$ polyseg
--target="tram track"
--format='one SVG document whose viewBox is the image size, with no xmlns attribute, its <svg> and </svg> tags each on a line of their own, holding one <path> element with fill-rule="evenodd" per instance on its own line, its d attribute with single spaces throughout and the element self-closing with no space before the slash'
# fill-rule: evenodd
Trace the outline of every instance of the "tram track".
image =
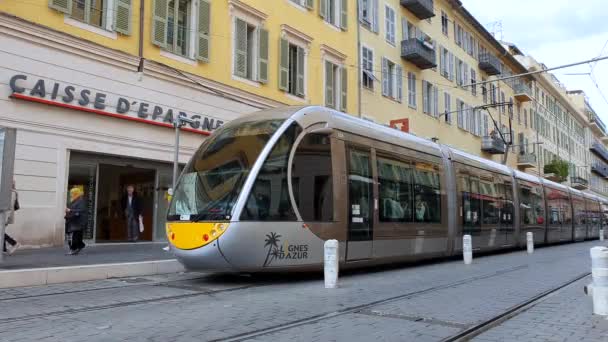
<svg viewBox="0 0 608 342">
<path fill-rule="evenodd" d="M 441 340 L 441 342 L 455 342 L 468 341 L 477 336 L 526 311 L 562 289 L 567 287 L 589 276 L 592 272 L 586 272 L 558 286 L 548 290 L 508 309 L 500 314 L 494 316 L 489 319 L 474 325 L 456 334 Z"/>
<path fill-rule="evenodd" d="M 275 333 L 304 325 L 313 324 L 322 320 L 329 319 L 365 310 L 377 305 L 385 304 L 426 294 L 467 284 L 475 281 L 487 279 L 503 275 L 512 272 L 527 268 L 527 265 L 520 265 L 487 274 L 463 279 L 453 282 L 406 293 L 399 295 L 386 298 L 355 306 L 347 307 L 337 311 L 327 312 L 311 316 L 272 327 L 254 330 L 244 333 L 222 338 L 212 340 L 209 342 L 238 342 Z"/>
</svg>

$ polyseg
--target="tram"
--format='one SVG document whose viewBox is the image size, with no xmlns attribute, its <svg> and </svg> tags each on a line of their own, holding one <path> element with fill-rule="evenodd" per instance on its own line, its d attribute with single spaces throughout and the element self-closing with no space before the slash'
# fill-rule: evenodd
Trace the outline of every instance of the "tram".
<svg viewBox="0 0 608 342">
<path fill-rule="evenodd" d="M 532 232 L 537 245 L 598 239 L 600 228 L 606 226 L 604 212 L 608 199 L 579 191 L 443 145 L 323 107 L 308 106 L 273 109 L 258 112 L 227 123 L 205 140 L 186 166 L 179 179 L 168 212 L 166 231 L 172 252 L 187 269 L 247 272 L 319 270 L 323 266 L 323 243 L 330 238 L 340 241 L 340 267 L 357 267 L 449 256 L 462 253 L 462 235 L 471 234 L 474 252 L 494 251 L 526 246 L 526 232 Z"/>
</svg>

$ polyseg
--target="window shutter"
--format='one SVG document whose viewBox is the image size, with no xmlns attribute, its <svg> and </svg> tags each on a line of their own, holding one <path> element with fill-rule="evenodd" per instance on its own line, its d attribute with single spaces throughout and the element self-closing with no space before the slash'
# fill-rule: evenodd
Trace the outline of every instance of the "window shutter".
<svg viewBox="0 0 608 342">
<path fill-rule="evenodd" d="M 197 55 L 197 59 L 205 62 L 209 62 L 209 43 L 210 21 L 210 2 L 207 0 L 200 0 L 199 4 L 198 23 L 198 38 Z"/>
<path fill-rule="evenodd" d="M 377 33 L 379 30 L 379 26 L 378 9 L 379 3 L 378 5 L 378 0 L 371 0 L 372 2 L 372 28 L 373 32 Z"/>
<path fill-rule="evenodd" d="M 313 9 L 314 7 L 314 0 L 306 0 L 305 3 L 305 7 L 309 9 Z"/>
<path fill-rule="evenodd" d="M 389 84 L 388 65 L 388 61 L 386 58 L 382 58 L 382 95 L 387 96 L 389 96 L 388 92 L 389 88 Z"/>
<path fill-rule="evenodd" d="M 327 0 L 319 0 L 319 14 L 322 18 L 327 19 Z"/>
<path fill-rule="evenodd" d="M 298 95 L 303 96 L 305 95 L 305 74 L 304 76 L 305 70 L 304 66 L 305 64 L 304 59 L 305 55 L 304 50 L 303 48 L 298 47 L 297 52 L 297 73 L 296 92 Z"/>
<path fill-rule="evenodd" d="M 269 35 L 267 30 L 260 28 L 258 38 L 258 81 L 262 83 L 268 83 L 268 68 L 269 46 Z"/>
<path fill-rule="evenodd" d="M 347 110 L 347 98 L 348 80 L 347 71 L 346 67 L 342 67 L 340 68 L 341 76 L 341 80 L 340 84 L 341 88 L 341 93 L 340 110 L 344 112 L 348 111 Z"/>
<path fill-rule="evenodd" d="M 402 101 L 403 97 L 403 71 L 401 66 L 397 66 L 396 69 L 396 73 L 397 73 L 396 77 L 397 89 L 397 97 L 396 99 L 400 102 Z"/>
<path fill-rule="evenodd" d="M 325 103 L 327 107 L 334 108 L 334 87 L 333 89 L 334 80 L 333 63 L 326 61 L 325 64 Z"/>
<path fill-rule="evenodd" d="M 153 23 L 152 40 L 153 44 L 158 46 L 162 48 L 166 47 L 167 16 L 168 7 L 167 0 L 153 0 Z"/>
<path fill-rule="evenodd" d="M 454 80 L 454 56 L 450 51 L 449 56 L 449 69 L 448 67 L 449 80 L 452 81 Z"/>
<path fill-rule="evenodd" d="M 131 11 L 131 0 L 115 0 L 114 30 L 117 32 L 126 35 L 130 35 Z"/>
<path fill-rule="evenodd" d="M 234 56 L 235 60 L 234 62 L 235 66 L 234 72 L 236 76 L 247 77 L 247 23 L 242 20 L 237 18 L 235 23 L 236 27 L 235 32 L 235 52 Z"/>
<path fill-rule="evenodd" d="M 429 97 L 427 86 L 427 81 L 423 80 L 422 83 L 422 87 L 423 107 L 423 112 L 425 113 L 429 113 L 429 107 L 428 109 L 429 100 L 428 95 Z"/>
<path fill-rule="evenodd" d="M 407 19 L 404 17 L 403 17 L 401 22 L 402 24 L 402 39 L 405 40 L 409 39 L 409 32 Z"/>
<path fill-rule="evenodd" d="M 439 92 L 437 87 L 435 86 L 433 86 L 433 115 L 436 117 L 440 116 L 439 115 Z"/>
<path fill-rule="evenodd" d="M 72 10 L 72 0 L 49 0 L 49 7 L 56 10 L 67 14 L 71 14 Z"/>
<path fill-rule="evenodd" d="M 348 0 L 341 0 L 341 14 L 340 27 L 344 30 L 348 29 L 347 28 L 348 14 L 348 4 L 347 6 Z"/>
<path fill-rule="evenodd" d="M 445 76 L 444 72 L 444 62 L 443 53 L 443 49 L 442 45 L 439 45 L 439 50 L 438 48 L 439 54 L 439 68 L 440 74 Z"/>
<path fill-rule="evenodd" d="M 280 53 L 279 76 L 279 89 L 284 91 L 288 91 L 289 73 L 289 44 L 286 39 L 280 38 Z"/>
</svg>

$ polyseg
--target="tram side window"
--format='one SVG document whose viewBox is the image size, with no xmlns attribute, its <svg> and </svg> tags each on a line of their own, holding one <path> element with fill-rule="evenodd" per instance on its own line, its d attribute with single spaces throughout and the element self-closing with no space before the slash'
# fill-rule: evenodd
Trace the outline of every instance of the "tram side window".
<svg viewBox="0 0 608 342">
<path fill-rule="evenodd" d="M 561 194 L 559 191 L 547 188 L 546 193 L 547 197 L 548 223 L 555 225 L 561 224 L 562 219 L 561 206 Z"/>
<path fill-rule="evenodd" d="M 585 223 L 585 210 L 583 201 L 581 199 L 573 198 L 574 214 L 574 219 L 575 225 L 584 225 Z"/>
<path fill-rule="evenodd" d="M 414 173 L 414 219 L 416 222 L 439 223 L 441 222 L 441 200 L 440 179 L 439 174 L 433 170 L 431 165 L 424 163 L 416 163 Z"/>
<path fill-rule="evenodd" d="M 377 162 L 378 170 L 379 192 L 379 220 L 382 222 L 413 222 L 413 212 L 412 208 L 413 204 L 412 191 L 412 169 L 410 164 L 385 158 L 378 157 Z"/>
<path fill-rule="evenodd" d="M 499 192 L 499 196 L 503 196 L 504 200 L 502 201 L 500 221 L 502 225 L 509 225 L 513 224 L 513 202 L 512 183 L 507 181 L 506 182 L 497 184 L 497 187 Z"/>
<path fill-rule="evenodd" d="M 476 177 L 472 177 L 463 174 L 459 176 L 459 185 L 460 191 L 463 197 L 463 223 L 464 227 L 470 229 L 474 227 L 479 227 L 481 223 L 480 216 L 481 218 L 480 211 L 481 205 L 478 193 L 479 191 L 479 181 Z"/>
<path fill-rule="evenodd" d="M 479 184 L 481 205 L 482 211 L 482 224 L 495 225 L 499 223 L 500 217 L 500 210 L 502 203 L 499 197 L 498 190 L 496 186 L 496 183 L 491 180 L 481 180 Z"/>
<path fill-rule="evenodd" d="M 532 225 L 539 224 L 544 224 L 544 209 L 542 208 L 543 204 L 540 187 L 520 186 L 521 200 L 521 206 L 522 220 L 523 224 L 528 224 Z"/>
<path fill-rule="evenodd" d="M 287 169 L 289 154 L 296 137 L 300 134 L 301 130 L 300 126 L 294 123 L 286 130 L 276 143 L 260 170 L 252 189 L 240 219 L 247 221 L 295 221 L 296 219 L 289 197 L 286 179 L 287 179 Z"/>
<path fill-rule="evenodd" d="M 292 181 L 295 199 L 300 213 L 304 221 L 333 221 L 333 195 L 332 172 L 331 141 L 328 135 L 311 133 L 305 136 L 297 146 L 293 162 L 292 175 Z M 300 207 L 300 203 L 305 204 Z"/>
</svg>

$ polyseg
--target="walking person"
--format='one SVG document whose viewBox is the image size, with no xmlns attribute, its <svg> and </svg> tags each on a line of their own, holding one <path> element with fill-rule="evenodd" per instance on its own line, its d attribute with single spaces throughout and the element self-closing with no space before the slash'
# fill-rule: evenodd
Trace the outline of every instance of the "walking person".
<svg viewBox="0 0 608 342">
<path fill-rule="evenodd" d="M 140 227 L 139 223 L 142 218 L 142 208 L 140 199 L 134 189 L 134 185 L 128 185 L 126 189 L 126 193 L 122 200 L 122 207 L 123 211 L 126 221 L 127 237 L 129 242 L 135 242 L 139 239 Z"/>
<path fill-rule="evenodd" d="M 83 195 L 83 191 L 79 188 L 72 188 L 69 193 L 70 195 L 70 203 L 66 211 L 66 228 L 67 232 L 70 236 L 69 243 L 70 250 L 69 255 L 77 255 L 85 246 L 83 239 L 83 232 L 88 222 L 88 216 L 86 204 Z"/>
<path fill-rule="evenodd" d="M 20 208 L 18 200 L 18 193 L 16 190 L 16 184 L 13 179 L 13 183 L 11 191 L 11 199 L 10 208 L 7 217 L 5 231 L 6 232 L 6 227 L 10 224 L 15 224 L 14 212 Z M 6 233 L 4 235 L 4 242 L 3 251 L 10 255 L 12 254 L 19 248 L 20 244 L 10 236 Z M 11 246 L 9 247 L 6 246 L 7 242 Z"/>
</svg>

